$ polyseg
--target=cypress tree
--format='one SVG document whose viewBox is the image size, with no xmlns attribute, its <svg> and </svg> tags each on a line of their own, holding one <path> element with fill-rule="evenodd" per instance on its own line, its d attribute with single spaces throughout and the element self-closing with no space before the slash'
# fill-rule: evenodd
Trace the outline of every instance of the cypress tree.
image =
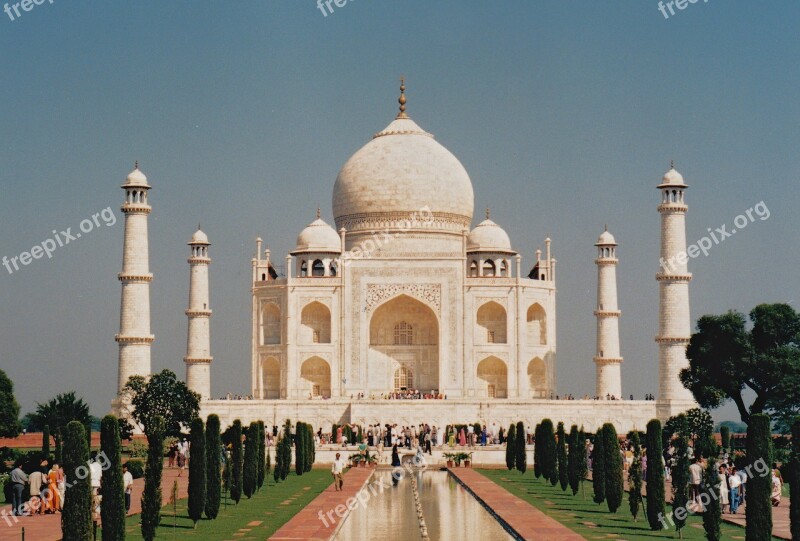
<svg viewBox="0 0 800 541">
<path fill-rule="evenodd" d="M 582 450 L 582 446 L 579 439 L 579 434 L 577 425 L 572 424 L 568 438 L 568 461 L 567 474 L 569 486 L 572 490 L 573 496 L 577 494 L 580 486 L 579 468 L 580 456 Z"/>
<path fill-rule="evenodd" d="M 218 514 L 221 502 L 221 456 L 222 449 L 220 433 L 220 422 L 219 418 L 216 414 L 212 414 L 207 417 L 206 428 L 206 499 L 204 509 L 205 515 L 210 519 L 216 519 Z"/>
<path fill-rule="evenodd" d="M 559 422 L 557 426 L 557 460 L 558 464 L 559 480 L 562 491 L 565 491 L 569 483 L 569 473 L 567 447 L 565 428 L 563 422 Z"/>
<path fill-rule="evenodd" d="M 306 464 L 305 459 L 306 436 L 305 423 L 297 421 L 296 426 L 296 433 L 295 456 L 295 473 L 299 476 L 303 475 Z"/>
<path fill-rule="evenodd" d="M 275 448 L 275 465 L 273 473 L 273 478 L 276 483 L 281 479 L 282 463 L 282 456 L 283 434 L 279 433 Z"/>
<path fill-rule="evenodd" d="M 291 422 L 288 418 L 284 425 L 283 436 L 281 444 L 281 450 L 282 454 L 281 461 L 282 465 L 280 478 L 283 480 L 287 479 L 290 470 L 292 457 L 292 445 L 291 426 Z"/>
<path fill-rule="evenodd" d="M 265 463 L 266 442 L 265 444 L 265 425 L 263 421 L 258 421 L 258 465 L 257 488 L 259 491 L 263 486 L 266 474 Z"/>
<path fill-rule="evenodd" d="M 49 425 L 45 424 L 43 428 L 42 441 L 42 458 L 49 460 L 50 456 L 50 432 Z"/>
<path fill-rule="evenodd" d="M 636 522 L 642 500 L 642 452 L 641 443 L 638 431 L 634 430 L 631 438 L 631 442 L 633 449 L 633 462 L 629 469 L 629 507 L 635 523 Z"/>
<path fill-rule="evenodd" d="M 125 541 L 125 519 L 126 515 L 123 476 L 121 458 L 121 444 L 118 419 L 112 415 L 108 415 L 101 421 L 101 451 L 105 454 L 109 467 L 102 472 L 102 502 L 101 509 L 102 537 L 103 541 Z"/>
<path fill-rule="evenodd" d="M 541 451 L 543 447 L 543 439 L 541 435 L 541 425 L 536 423 L 534 434 L 534 474 L 537 479 L 541 477 L 542 473 L 541 466 Z"/>
<path fill-rule="evenodd" d="M 586 439 L 586 435 L 582 426 L 578 433 L 579 460 L 578 465 L 578 477 L 581 485 L 583 498 L 585 499 L 585 481 L 588 477 L 589 470 L 588 469 L 588 460 L 587 451 L 585 443 Z"/>
<path fill-rule="evenodd" d="M 65 480 L 71 485 L 66 494 L 61 517 L 61 527 L 64 541 L 89 541 L 92 537 L 92 496 L 90 480 L 87 464 L 89 457 L 85 428 L 83 424 L 77 421 L 72 421 L 67 425 L 63 445 Z"/>
<path fill-rule="evenodd" d="M 689 466 L 690 460 L 688 454 L 688 424 L 685 414 L 679 414 L 676 419 L 676 429 L 678 436 L 674 442 L 675 454 L 677 458 L 676 464 L 672 471 L 672 481 L 673 499 L 672 506 L 674 519 L 676 530 L 682 539 L 682 530 L 686 524 L 686 513 L 674 513 L 678 509 L 686 509 L 688 512 L 688 498 Z"/>
<path fill-rule="evenodd" d="M 516 424 L 515 449 L 515 468 L 523 474 L 527 471 L 527 464 L 526 445 L 527 439 L 525 427 L 522 421 L 520 421 Z"/>
<path fill-rule="evenodd" d="M 55 462 L 63 465 L 63 436 L 60 429 L 57 426 L 55 433 Z"/>
<path fill-rule="evenodd" d="M 310 424 L 304 423 L 305 432 L 304 434 L 305 438 L 304 459 L 304 472 L 310 472 L 315 459 L 314 439 L 313 428 Z"/>
<path fill-rule="evenodd" d="M 660 519 L 664 519 L 665 509 L 664 465 L 661 447 L 662 435 L 661 422 L 653 418 L 647 425 L 646 448 L 647 467 L 646 490 L 647 501 L 646 510 L 648 520 L 651 530 L 660 530 L 665 528 Z"/>
<path fill-rule="evenodd" d="M 514 470 L 516 463 L 516 441 L 515 443 L 516 435 L 516 427 L 512 422 L 507 433 L 506 442 L 506 463 L 508 470 Z"/>
<path fill-rule="evenodd" d="M 272 466 L 271 453 L 269 449 L 266 449 L 266 460 L 265 471 L 267 477 L 272 471 Z"/>
<path fill-rule="evenodd" d="M 559 476 L 558 471 L 557 452 L 554 428 L 552 421 L 549 419 L 543 419 L 541 428 L 543 438 L 545 445 L 543 452 L 543 469 L 542 473 L 550 482 L 554 487 L 558 482 Z"/>
<path fill-rule="evenodd" d="M 231 463 L 230 497 L 237 505 L 241 498 L 243 485 L 243 460 L 242 437 L 242 422 L 237 418 L 233 423 L 231 433 L 232 442 L 231 459 Z"/>
<path fill-rule="evenodd" d="M 723 452 L 729 452 L 730 446 L 730 430 L 728 426 L 724 425 L 720 427 L 721 444 Z"/>
<path fill-rule="evenodd" d="M 604 445 L 606 473 L 605 477 L 606 487 L 606 501 L 610 512 L 615 513 L 622 504 L 624 492 L 623 475 L 623 467 L 622 456 L 620 452 L 619 441 L 615 428 L 611 422 L 604 425 Z"/>
<path fill-rule="evenodd" d="M 713 491 L 712 501 L 705 509 L 703 516 L 703 523 L 707 541 L 721 541 L 721 508 L 717 501 L 719 497 L 720 484 L 718 470 L 717 459 L 716 459 L 718 451 L 712 436 L 708 449 L 711 451 L 707 463 L 704 478 L 705 489 L 710 492 Z"/>
<path fill-rule="evenodd" d="M 604 503 L 605 499 L 606 481 L 605 477 L 607 472 L 607 467 L 605 463 L 606 459 L 605 447 L 604 426 L 597 430 L 594 440 L 592 468 L 592 473 L 594 494 L 593 501 L 598 504 Z"/>
<path fill-rule="evenodd" d="M 790 511 L 791 533 L 793 541 L 800 540 L 800 416 L 794 418 L 792 429 L 792 453 L 789 468 L 790 500 Z"/>
<path fill-rule="evenodd" d="M 251 422 L 246 434 L 246 440 L 244 452 L 243 479 L 242 485 L 244 494 L 248 499 L 252 497 L 257 487 L 259 446 L 258 448 L 258 426 L 256 422 Z"/>
<path fill-rule="evenodd" d="M 190 431 L 190 450 L 188 496 L 188 515 L 193 520 L 195 527 L 197 522 L 201 519 L 205 507 L 207 496 L 207 482 L 206 475 L 207 471 L 205 427 L 203 421 L 199 417 L 192 420 Z"/>
<path fill-rule="evenodd" d="M 766 475 L 760 475 L 756 469 L 746 485 L 746 541 L 771 541 L 773 524 L 772 517 L 771 494 L 772 483 L 771 476 L 773 455 L 770 417 L 764 414 L 754 414 L 749 418 L 747 437 L 747 459 L 750 464 L 760 461 L 766 463 Z"/>
<path fill-rule="evenodd" d="M 141 517 L 141 532 L 145 541 L 153 541 L 160 522 L 160 511 L 162 503 L 162 491 L 161 487 L 163 467 L 163 449 L 165 425 L 163 417 L 157 416 L 150 421 L 147 434 L 148 444 L 147 464 L 145 472 L 145 486 L 141 501 L 142 512 Z"/>
</svg>

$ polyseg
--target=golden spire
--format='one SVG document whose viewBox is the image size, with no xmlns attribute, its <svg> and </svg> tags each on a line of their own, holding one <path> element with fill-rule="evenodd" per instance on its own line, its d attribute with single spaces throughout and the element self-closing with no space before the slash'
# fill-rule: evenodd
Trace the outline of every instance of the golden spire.
<svg viewBox="0 0 800 541">
<path fill-rule="evenodd" d="M 399 112 L 396 118 L 400 119 L 402 118 L 404 119 L 408 117 L 405 111 L 407 106 L 405 106 L 406 102 L 404 78 L 402 75 L 400 79 L 401 83 L 400 89 L 401 93 L 398 102 L 400 104 L 399 108 Z"/>
</svg>

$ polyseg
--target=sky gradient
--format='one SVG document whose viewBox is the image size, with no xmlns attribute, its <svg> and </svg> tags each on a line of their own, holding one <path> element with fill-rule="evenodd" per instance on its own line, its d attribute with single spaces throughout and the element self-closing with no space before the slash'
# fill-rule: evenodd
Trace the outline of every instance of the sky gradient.
<svg viewBox="0 0 800 541">
<path fill-rule="evenodd" d="M 763 301 L 797 303 L 800 104 L 795 96 L 800 85 L 800 4 L 795 2 L 699 1 L 665 20 L 654 0 L 611 2 L 350 1 L 325 17 L 312 0 L 253 2 L 55 2 L 38 5 L 15 20 L 0 12 L 4 98 L 0 113 L 0 257 L 14 257 L 34 246 L 110 207 L 118 220 L 114 226 L 101 226 L 12 274 L 0 266 L 0 366 L 14 381 L 24 414 L 61 391 L 75 390 L 90 403 L 94 416 L 106 413 L 116 390 L 120 284 L 123 224 L 121 184 L 137 159 L 152 185 L 150 231 L 152 286 L 153 371 L 169 368 L 184 376 L 189 240 L 199 221 L 211 240 L 212 395 L 250 392 L 250 261 L 259 235 L 281 261 L 320 205 L 323 218 L 331 224 L 331 192 L 338 170 L 352 154 L 395 117 L 399 75 L 406 76 L 409 115 L 461 160 L 474 182 L 476 225 L 490 205 L 493 219 L 507 230 L 527 272 L 545 236 L 551 236 L 558 265 L 558 390 L 580 396 L 594 391 L 596 272 L 594 243 L 606 223 L 620 244 L 618 278 L 624 395 L 657 392 L 657 329 L 659 225 L 657 184 L 673 158 L 688 184 L 687 242 L 692 243 L 763 201 L 771 217 L 753 222 L 690 263 L 692 317 L 734 309 L 746 312 Z M 738 417 L 730 407 L 716 413 L 717 419 Z"/>
</svg>

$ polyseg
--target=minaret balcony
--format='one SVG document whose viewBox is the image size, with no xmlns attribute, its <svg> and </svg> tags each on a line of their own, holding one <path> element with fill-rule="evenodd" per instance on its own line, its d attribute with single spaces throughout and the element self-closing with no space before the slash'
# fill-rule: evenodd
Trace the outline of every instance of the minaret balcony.
<svg viewBox="0 0 800 541">
<path fill-rule="evenodd" d="M 202 256 L 193 256 L 187 259 L 187 261 L 190 265 L 203 264 L 207 265 L 211 263 L 211 258 Z"/>
<path fill-rule="evenodd" d="M 619 310 L 594 310 L 594 316 L 601 317 L 620 317 L 622 312 Z"/>
<path fill-rule="evenodd" d="M 622 357 L 602 357 L 595 356 L 593 359 L 595 363 L 603 365 L 614 364 L 620 364 L 624 361 Z"/>
<path fill-rule="evenodd" d="M 121 206 L 121 211 L 126 214 L 143 214 L 148 215 L 152 212 L 152 208 L 149 204 L 131 203 L 126 203 Z"/>
<path fill-rule="evenodd" d="M 200 309 L 196 310 L 188 309 L 185 311 L 185 315 L 189 317 L 211 317 L 213 311 L 209 309 Z"/>
<path fill-rule="evenodd" d="M 689 283 L 692 279 L 692 274 L 690 273 L 674 274 L 658 272 L 655 277 L 657 281 L 676 282 L 684 282 Z"/>
<path fill-rule="evenodd" d="M 147 336 L 132 336 L 117 334 L 115 337 L 115 341 L 121 344 L 132 345 L 147 345 L 151 344 L 155 341 L 155 337 L 153 335 Z"/>
<path fill-rule="evenodd" d="M 663 337 L 659 336 L 654 339 L 656 343 L 663 344 L 688 344 L 690 341 L 690 337 Z"/>
<path fill-rule="evenodd" d="M 196 358 L 190 357 L 184 357 L 183 361 L 187 364 L 209 364 L 213 362 L 213 357 Z"/>
<path fill-rule="evenodd" d="M 688 205 L 681 203 L 664 203 L 657 206 L 658 212 L 667 213 L 684 213 L 688 211 Z"/>
<path fill-rule="evenodd" d="M 151 273 L 145 274 L 137 274 L 119 273 L 118 276 L 119 281 L 126 283 L 149 283 L 153 281 L 153 276 Z"/>
</svg>

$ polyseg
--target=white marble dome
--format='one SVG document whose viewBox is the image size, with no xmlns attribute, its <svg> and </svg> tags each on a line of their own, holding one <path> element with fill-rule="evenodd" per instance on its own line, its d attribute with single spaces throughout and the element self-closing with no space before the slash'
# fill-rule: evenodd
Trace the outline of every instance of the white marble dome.
<svg viewBox="0 0 800 541">
<path fill-rule="evenodd" d="M 616 246 L 617 244 L 613 235 L 606 230 L 599 236 L 597 243 L 595 244 L 596 246 L 605 245 L 612 245 Z"/>
<path fill-rule="evenodd" d="M 508 234 L 497 224 L 488 218 L 472 230 L 468 236 L 467 245 L 467 252 L 473 252 L 517 253 L 511 247 L 511 242 Z"/>
<path fill-rule="evenodd" d="M 341 253 L 341 239 L 335 230 L 323 220 L 319 217 L 306 227 L 299 235 L 297 239 L 297 245 L 292 254 L 315 252 L 324 253 Z"/>
<path fill-rule="evenodd" d="M 206 234 L 202 230 L 198 229 L 193 235 L 189 244 L 202 244 L 209 245 L 210 243 Z"/>
<path fill-rule="evenodd" d="M 135 187 L 149 187 L 146 176 L 142 172 L 139 168 L 137 163 L 133 171 L 129 173 L 123 186 L 124 187 L 134 186 Z"/>
<path fill-rule="evenodd" d="M 665 186 L 686 186 L 683 176 L 672 166 L 671 169 L 665 173 L 662 179 L 662 184 L 658 187 Z"/>
<path fill-rule="evenodd" d="M 396 224 L 419 212 L 430 212 L 436 219 L 432 229 L 441 228 L 459 232 L 471 224 L 474 204 L 473 188 L 468 174 L 457 158 L 413 121 L 401 114 L 348 160 L 339 172 L 333 191 L 333 210 L 337 228 L 346 227 L 349 232 Z"/>
</svg>

